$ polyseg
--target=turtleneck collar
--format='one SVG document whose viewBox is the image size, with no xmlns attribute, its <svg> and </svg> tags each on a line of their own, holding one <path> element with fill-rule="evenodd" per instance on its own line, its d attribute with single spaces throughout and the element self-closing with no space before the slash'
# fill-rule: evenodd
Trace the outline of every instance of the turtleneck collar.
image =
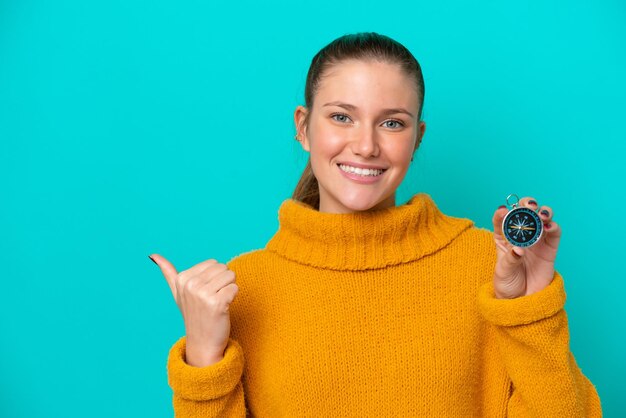
<svg viewBox="0 0 626 418">
<path fill-rule="evenodd" d="M 284 200 L 278 211 L 279 229 L 267 244 L 266 249 L 299 263 L 321 268 L 340 270 L 362 270 L 379 268 L 413 261 L 433 253 L 447 245 L 462 232 L 473 225 L 472 220 L 444 215 L 438 208 L 430 196 L 424 193 L 418 193 L 403 205 L 373 211 L 339 214 L 320 212 L 309 205 L 293 199 Z"/>
</svg>

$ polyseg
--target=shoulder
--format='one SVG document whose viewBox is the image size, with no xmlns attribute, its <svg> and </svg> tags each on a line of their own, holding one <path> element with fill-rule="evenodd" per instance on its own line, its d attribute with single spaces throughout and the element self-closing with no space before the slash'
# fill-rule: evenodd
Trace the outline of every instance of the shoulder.
<svg viewBox="0 0 626 418">
<path fill-rule="evenodd" d="M 443 251 L 442 257 L 449 275 L 454 278 L 456 283 L 462 283 L 467 287 L 462 287 L 462 292 L 474 292 L 485 283 L 492 280 L 497 257 L 496 247 L 493 232 L 487 229 L 472 225 L 456 237 Z"/>
<path fill-rule="evenodd" d="M 465 237 L 477 240 L 481 242 L 493 242 L 494 238 L 493 237 L 493 233 L 491 230 L 473 225 L 469 228 L 463 233 L 467 236 Z"/>
<path fill-rule="evenodd" d="M 493 232 L 485 228 L 478 227 L 473 225 L 460 234 L 455 241 L 456 249 L 463 255 L 481 263 L 489 262 L 490 263 L 495 261 L 496 254 L 496 250 Z"/>
<path fill-rule="evenodd" d="M 486 246 L 495 246 L 494 241 L 494 236 L 492 231 L 486 228 L 476 226 L 473 220 L 469 219 L 469 218 L 444 215 L 447 224 L 457 225 L 458 234 L 453 241 L 458 244 L 465 244 L 469 243 L 473 245 Z"/>
<path fill-rule="evenodd" d="M 277 263 L 276 254 L 273 253 L 264 248 L 254 249 L 235 256 L 226 263 L 227 267 L 235 273 L 238 279 L 246 280 L 247 277 L 258 278 L 263 273 L 269 270 L 271 266 Z"/>
<path fill-rule="evenodd" d="M 468 240 L 472 242 L 476 245 L 487 246 L 495 246 L 494 241 L 494 236 L 492 231 L 488 229 L 473 225 L 463 232 L 460 237 L 461 239 Z"/>
<path fill-rule="evenodd" d="M 249 251 L 238 254 L 233 257 L 226 263 L 229 268 L 234 270 L 244 268 L 252 264 L 257 263 L 267 257 L 267 252 L 263 247 L 258 249 L 253 249 Z"/>
<path fill-rule="evenodd" d="M 260 311 L 267 311 L 274 308 L 267 307 L 267 303 L 272 301 L 280 284 L 279 280 L 283 272 L 289 272 L 289 266 L 282 260 L 280 256 L 264 248 L 247 251 L 235 256 L 226 263 L 227 267 L 235 273 L 235 282 L 238 288 L 237 296 L 230 305 L 231 318 L 235 340 L 240 335 L 238 330 L 251 324 L 251 319 Z"/>
</svg>

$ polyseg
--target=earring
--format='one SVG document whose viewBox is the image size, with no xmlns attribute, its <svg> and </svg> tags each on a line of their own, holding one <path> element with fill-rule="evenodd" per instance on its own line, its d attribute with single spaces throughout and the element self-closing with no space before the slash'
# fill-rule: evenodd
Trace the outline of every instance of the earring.
<svg viewBox="0 0 626 418">
<path fill-rule="evenodd" d="M 295 139 L 299 142 L 300 142 L 300 138 L 299 140 L 298 135 L 296 132 L 295 137 Z"/>
</svg>

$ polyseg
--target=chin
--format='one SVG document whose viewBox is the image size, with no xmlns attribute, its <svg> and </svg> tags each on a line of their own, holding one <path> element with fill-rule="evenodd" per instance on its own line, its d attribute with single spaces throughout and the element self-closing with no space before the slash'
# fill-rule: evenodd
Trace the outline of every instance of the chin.
<svg viewBox="0 0 626 418">
<path fill-rule="evenodd" d="M 356 196 L 355 195 L 354 199 L 348 200 L 347 199 L 339 200 L 339 203 L 349 210 L 356 211 L 366 211 L 371 210 L 383 203 L 385 199 L 375 199 L 373 198 L 369 199 Z"/>
<path fill-rule="evenodd" d="M 351 204 L 353 205 L 347 204 L 343 204 L 346 208 L 356 212 L 361 211 L 366 211 L 371 209 L 375 206 L 377 205 L 373 204 Z"/>
</svg>

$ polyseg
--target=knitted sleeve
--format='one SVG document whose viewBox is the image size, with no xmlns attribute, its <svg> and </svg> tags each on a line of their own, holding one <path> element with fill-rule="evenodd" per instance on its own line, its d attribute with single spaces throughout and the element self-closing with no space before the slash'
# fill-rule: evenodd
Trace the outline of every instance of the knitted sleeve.
<svg viewBox="0 0 626 418">
<path fill-rule="evenodd" d="M 564 307 L 566 297 L 563 279 L 556 271 L 553 280 L 545 289 L 536 293 L 514 299 L 496 299 L 492 280 L 479 289 L 479 308 L 484 318 L 494 327 L 498 349 L 511 382 L 511 395 L 508 402 L 508 417 L 602 417 L 600 400 L 595 387 L 581 372 L 569 347 L 569 333 L 566 314 Z"/>
<path fill-rule="evenodd" d="M 246 417 L 246 408 L 244 400 L 244 392 L 241 380 L 244 364 L 244 358 L 241 346 L 234 340 L 230 338 L 224 353 L 224 358 L 217 363 L 204 367 L 193 367 L 185 362 L 186 337 L 182 337 L 171 347 L 167 362 L 168 382 L 173 391 L 173 405 L 175 417 L 184 418 L 201 417 L 205 418 L 214 417 Z"/>
</svg>

